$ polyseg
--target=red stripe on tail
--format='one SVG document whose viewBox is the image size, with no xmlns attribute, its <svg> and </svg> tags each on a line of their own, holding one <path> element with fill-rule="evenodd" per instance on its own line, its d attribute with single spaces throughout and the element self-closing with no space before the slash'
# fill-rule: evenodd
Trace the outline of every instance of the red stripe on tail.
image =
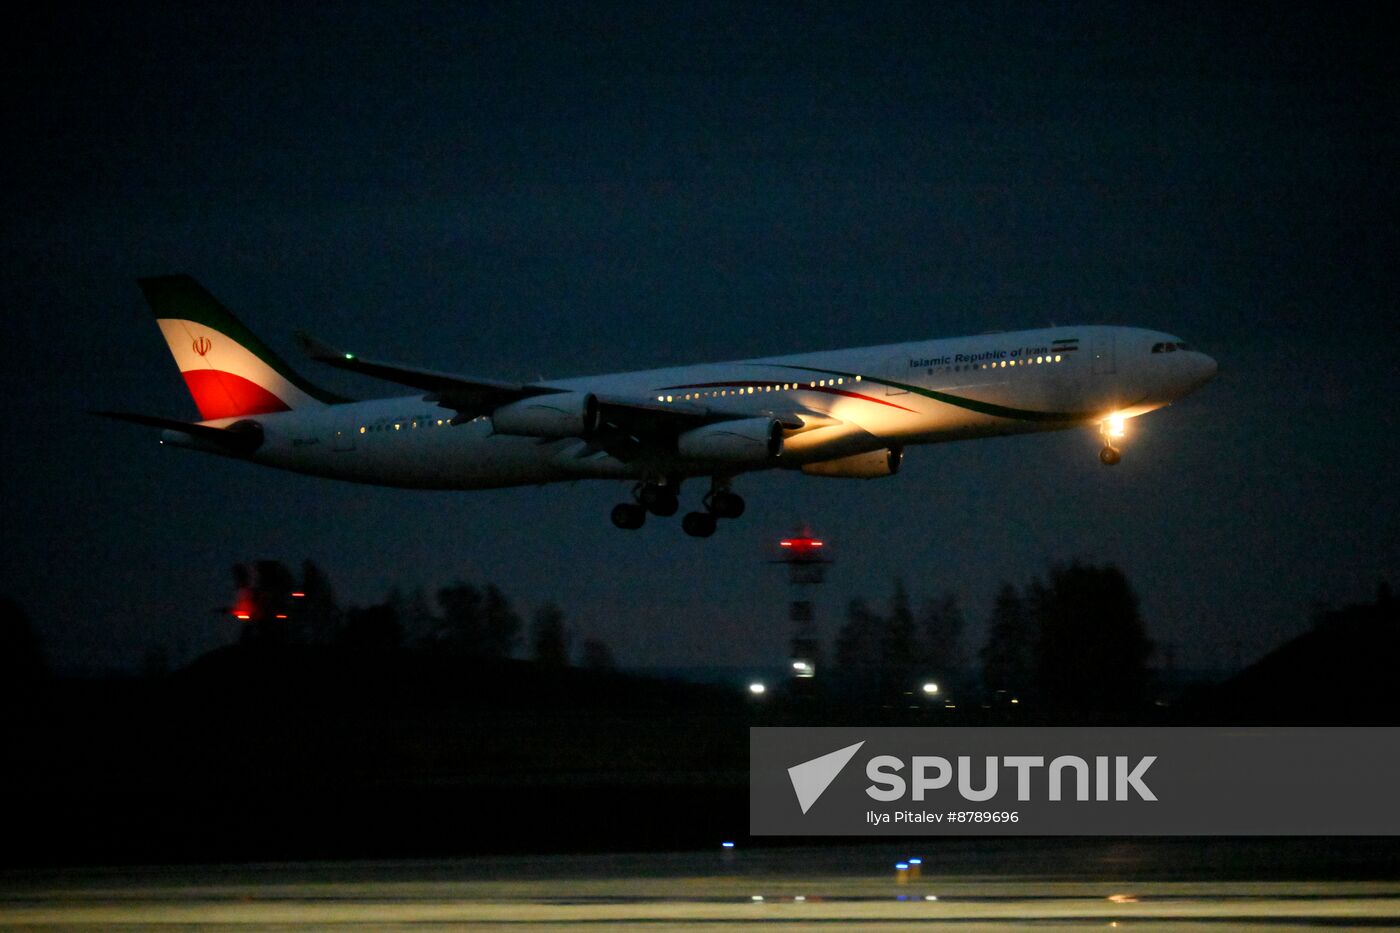
<svg viewBox="0 0 1400 933">
<path fill-rule="evenodd" d="M 267 390 L 244 378 L 229 372 L 214 370 L 193 370 L 181 372 L 203 420 L 260 414 L 291 410 L 287 404 Z"/>
</svg>

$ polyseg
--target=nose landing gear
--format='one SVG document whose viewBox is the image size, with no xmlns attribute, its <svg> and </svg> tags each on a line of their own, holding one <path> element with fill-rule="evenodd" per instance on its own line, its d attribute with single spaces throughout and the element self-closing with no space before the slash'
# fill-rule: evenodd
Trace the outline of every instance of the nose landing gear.
<svg viewBox="0 0 1400 933">
<path fill-rule="evenodd" d="M 1099 459 L 1103 465 L 1110 466 L 1118 464 L 1122 458 L 1121 452 L 1114 444 L 1114 440 L 1121 438 L 1125 432 L 1124 424 L 1125 420 L 1121 414 L 1115 414 L 1104 420 L 1099 427 L 1104 446 L 1099 453 Z"/>
</svg>

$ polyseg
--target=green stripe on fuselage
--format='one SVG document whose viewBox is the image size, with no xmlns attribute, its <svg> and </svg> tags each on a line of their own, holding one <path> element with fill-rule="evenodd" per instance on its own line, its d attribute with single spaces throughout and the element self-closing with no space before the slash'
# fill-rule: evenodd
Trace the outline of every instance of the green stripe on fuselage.
<svg viewBox="0 0 1400 933">
<path fill-rule="evenodd" d="M 1074 423 L 1102 418 L 1102 412 L 1050 412 L 1021 409 L 954 395 L 905 383 L 859 374 L 862 381 L 896 388 L 946 404 L 972 411 L 993 416 L 1016 420 L 1045 423 Z M 793 365 L 773 364 L 784 368 L 855 379 L 856 373 Z"/>
</svg>

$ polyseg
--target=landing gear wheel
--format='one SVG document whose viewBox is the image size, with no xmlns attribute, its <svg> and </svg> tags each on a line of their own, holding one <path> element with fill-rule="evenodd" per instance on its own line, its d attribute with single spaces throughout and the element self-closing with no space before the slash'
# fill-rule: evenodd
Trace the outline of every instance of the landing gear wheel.
<svg viewBox="0 0 1400 933">
<path fill-rule="evenodd" d="M 1121 461 L 1122 455 L 1118 449 L 1110 446 L 1106 446 L 1100 450 L 1099 458 L 1102 464 L 1109 466 L 1117 464 Z"/>
<path fill-rule="evenodd" d="M 706 506 L 716 518 L 737 519 L 745 512 L 745 500 L 740 496 L 725 489 L 714 493 L 710 496 Z"/>
<path fill-rule="evenodd" d="M 717 526 L 716 516 L 708 512 L 689 512 L 682 518 L 682 529 L 686 534 L 694 537 L 707 538 L 713 535 Z"/>
<path fill-rule="evenodd" d="M 640 528 L 644 524 L 647 510 L 638 504 L 630 503 L 622 503 L 615 506 L 611 513 L 611 520 L 616 527 L 627 530 L 634 530 Z"/>
</svg>

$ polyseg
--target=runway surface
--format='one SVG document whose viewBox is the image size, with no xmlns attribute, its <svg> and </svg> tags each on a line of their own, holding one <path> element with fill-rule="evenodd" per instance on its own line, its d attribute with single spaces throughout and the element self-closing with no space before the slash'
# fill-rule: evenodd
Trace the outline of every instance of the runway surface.
<svg viewBox="0 0 1400 933">
<path fill-rule="evenodd" d="M 394 930 L 428 924 L 488 930 L 559 929 L 581 925 L 693 930 L 768 924 L 794 929 L 842 926 L 872 930 L 947 923 L 963 930 L 1003 928 L 1008 922 L 1056 927 L 1211 929 L 1295 926 L 1370 928 L 1400 925 L 1400 881 L 1305 877 L 1311 865 L 1324 875 L 1346 868 L 1348 853 L 1318 849 L 1310 858 L 1308 842 L 1225 844 L 1217 842 L 1112 842 L 1063 846 L 1047 841 L 1029 841 L 1019 850 L 960 840 L 926 845 L 920 855 L 886 846 L 814 847 L 652 855 L 513 857 L 451 861 L 12 871 L 0 875 L 0 927 L 106 929 L 121 925 L 251 929 L 355 926 Z M 923 865 L 899 870 L 895 861 L 921 856 Z M 1354 863 L 1366 875 L 1366 851 Z M 1313 846 L 1347 846 L 1333 839 Z"/>
</svg>

